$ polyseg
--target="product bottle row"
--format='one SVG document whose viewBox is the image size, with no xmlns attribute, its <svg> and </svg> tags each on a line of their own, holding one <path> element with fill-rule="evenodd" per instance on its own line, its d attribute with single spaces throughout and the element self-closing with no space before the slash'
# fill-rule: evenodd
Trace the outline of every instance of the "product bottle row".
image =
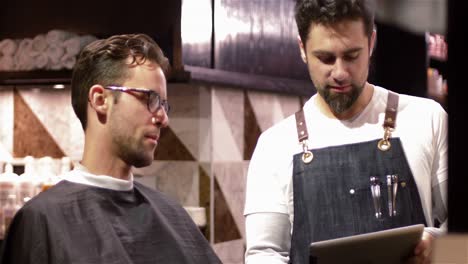
<svg viewBox="0 0 468 264">
<path fill-rule="evenodd" d="M 3 239 L 8 227 L 17 211 L 28 201 L 38 194 L 46 190 L 61 180 L 60 176 L 71 170 L 71 160 L 67 157 L 63 157 L 58 165 L 51 157 L 36 158 L 28 156 L 21 160 L 24 165 L 24 172 L 18 175 L 14 171 L 13 164 L 9 162 L 0 161 L 0 170 L 5 172 L 0 173 L 0 239 Z"/>
</svg>

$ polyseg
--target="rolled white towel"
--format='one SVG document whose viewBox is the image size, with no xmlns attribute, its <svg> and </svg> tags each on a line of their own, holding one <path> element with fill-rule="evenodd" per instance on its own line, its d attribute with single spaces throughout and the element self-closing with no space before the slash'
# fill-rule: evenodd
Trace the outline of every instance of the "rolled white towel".
<svg viewBox="0 0 468 264">
<path fill-rule="evenodd" d="M 31 52 L 31 56 L 36 56 L 39 54 L 45 53 L 45 51 L 47 48 L 48 43 L 47 45 L 46 39 L 44 34 L 40 34 L 36 36 L 35 36 L 32 41 Z"/>
<path fill-rule="evenodd" d="M 15 59 L 15 63 L 16 67 L 14 67 L 18 70 L 32 70 L 34 67 L 34 60 L 31 54 L 32 43 L 32 39 L 28 38 L 27 38 L 20 40 L 19 45 L 14 57 Z"/>
<path fill-rule="evenodd" d="M 12 39 L 4 39 L 0 41 L 0 54 L 2 54 L 5 56 L 12 56 L 16 51 L 18 47 L 18 45 L 16 41 Z"/>
<path fill-rule="evenodd" d="M 34 64 L 33 68 L 36 69 L 46 69 L 48 65 L 48 57 L 46 53 L 41 53 L 36 56 L 32 57 L 34 58 Z"/>
<path fill-rule="evenodd" d="M 18 50 L 17 48 L 16 53 L 23 53 L 27 52 L 29 54 L 31 50 L 32 46 L 32 39 L 30 38 L 24 38 L 19 41 Z"/>
<path fill-rule="evenodd" d="M 63 67 L 63 68 L 71 70 L 74 66 L 76 62 L 76 56 L 72 56 L 68 54 L 61 58 L 61 64 Z"/>
<path fill-rule="evenodd" d="M 15 69 L 20 71 L 24 71 L 33 70 L 34 68 L 34 57 L 30 56 L 30 54 L 28 53 L 24 53 L 20 52 L 16 54 L 14 58 L 15 60 Z"/>
<path fill-rule="evenodd" d="M 75 36 L 75 37 L 70 38 L 63 42 L 66 53 L 66 55 L 70 56 L 74 56 L 78 54 L 80 52 L 81 48 L 81 39 L 79 36 Z"/>
<path fill-rule="evenodd" d="M 49 45 L 54 44 L 54 45 L 62 43 L 66 40 L 74 36 L 75 36 L 75 34 L 64 30 L 55 29 L 47 32 L 46 36 L 46 40 Z"/>
<path fill-rule="evenodd" d="M 91 35 L 85 35 L 83 36 L 77 36 L 70 38 L 64 42 L 65 49 L 67 54 L 70 55 L 75 56 L 79 54 L 79 53 L 85 46 L 94 41 L 98 39 L 97 38 Z"/>
<path fill-rule="evenodd" d="M 48 64 L 46 67 L 46 69 L 51 70 L 58 70 L 63 69 L 63 65 L 62 65 L 61 61 L 54 63 L 52 63 L 49 59 Z"/>
<path fill-rule="evenodd" d="M 5 56 L 0 56 L 0 71 L 11 71 L 15 70 L 15 61 L 13 56 L 7 56 L 3 55 Z"/>
<path fill-rule="evenodd" d="M 49 58 L 49 66 L 51 66 L 51 67 L 56 64 L 60 64 L 60 60 L 65 53 L 65 50 L 63 46 L 61 45 L 56 44 L 52 44 L 48 46 L 46 50 L 47 57 Z"/>
</svg>

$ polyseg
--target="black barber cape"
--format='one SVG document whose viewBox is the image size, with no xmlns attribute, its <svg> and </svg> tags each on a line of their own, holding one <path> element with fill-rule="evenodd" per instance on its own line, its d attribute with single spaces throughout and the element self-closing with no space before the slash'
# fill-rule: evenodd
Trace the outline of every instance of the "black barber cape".
<svg viewBox="0 0 468 264">
<path fill-rule="evenodd" d="M 182 207 L 159 192 L 135 182 L 133 190 L 127 191 L 118 191 L 64 181 L 62 181 L 54 187 L 38 195 L 19 210 L 11 224 L 3 243 L 0 259 L 0 264 L 23 264 L 32 263 L 67 264 L 71 263 L 82 264 L 125 264 L 162 263 L 166 264 L 193 263 L 207 264 L 212 263 L 221 263 L 207 241 L 189 216 Z"/>
</svg>

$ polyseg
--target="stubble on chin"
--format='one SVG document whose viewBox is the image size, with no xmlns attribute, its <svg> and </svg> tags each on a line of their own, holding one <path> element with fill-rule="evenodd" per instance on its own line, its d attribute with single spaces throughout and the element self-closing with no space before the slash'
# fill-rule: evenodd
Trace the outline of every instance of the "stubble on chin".
<svg viewBox="0 0 468 264">
<path fill-rule="evenodd" d="M 114 144 L 117 149 L 117 155 L 126 163 L 131 166 L 138 168 L 149 166 L 153 162 L 154 158 L 154 153 L 155 149 L 153 148 L 150 154 L 148 149 L 144 146 L 135 142 L 135 138 L 122 136 L 114 138 Z"/>
<path fill-rule="evenodd" d="M 128 155 L 130 161 L 133 166 L 137 168 L 149 166 L 153 162 L 154 158 L 155 148 L 153 148 L 151 152 L 144 147 L 145 146 L 141 146 L 134 149 L 133 149 L 132 153 Z"/>
<path fill-rule="evenodd" d="M 151 165 L 151 164 L 153 160 L 151 159 L 152 160 L 144 159 L 141 159 L 133 161 L 133 167 L 138 168 L 145 167 Z"/>
</svg>

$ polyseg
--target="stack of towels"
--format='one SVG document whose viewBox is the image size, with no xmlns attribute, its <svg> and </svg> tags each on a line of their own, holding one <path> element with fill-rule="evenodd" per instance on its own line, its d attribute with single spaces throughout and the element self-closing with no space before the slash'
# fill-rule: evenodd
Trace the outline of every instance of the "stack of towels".
<svg viewBox="0 0 468 264">
<path fill-rule="evenodd" d="M 0 71 L 26 71 L 42 69 L 47 70 L 51 70 L 72 69 L 75 64 L 77 56 L 83 47 L 97 39 L 97 38 L 91 35 L 84 35 L 80 36 L 74 33 L 63 30 L 55 29 L 43 34 L 39 34 L 33 38 L 17 39 L 4 39 L 0 41 Z"/>
</svg>

